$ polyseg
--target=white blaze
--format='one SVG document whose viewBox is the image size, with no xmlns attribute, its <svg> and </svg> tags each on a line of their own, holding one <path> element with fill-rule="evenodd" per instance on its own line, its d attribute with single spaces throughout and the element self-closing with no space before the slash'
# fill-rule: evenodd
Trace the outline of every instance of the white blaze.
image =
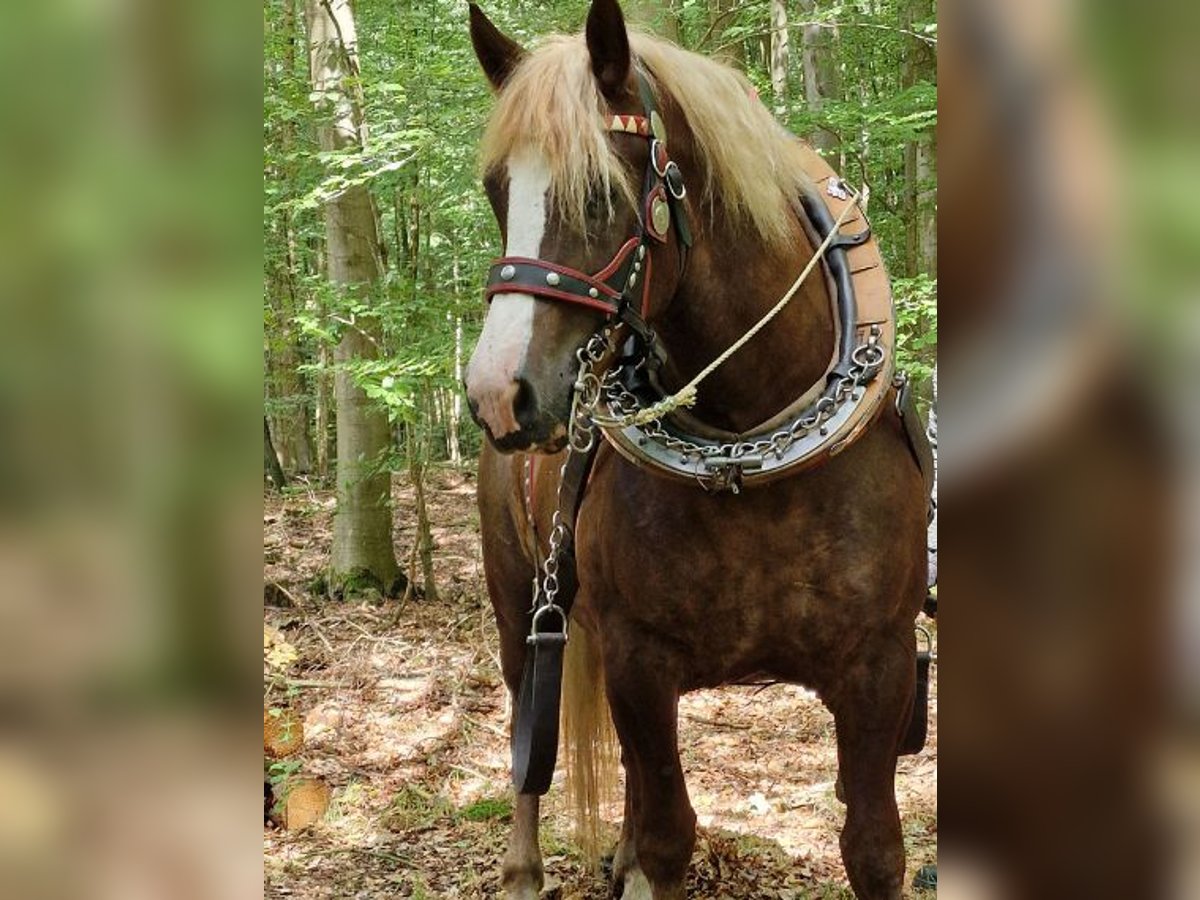
<svg viewBox="0 0 1200 900">
<path fill-rule="evenodd" d="M 541 156 L 533 149 L 524 149 L 514 154 L 507 162 L 509 176 L 507 218 L 507 239 L 505 255 L 538 258 L 545 230 L 546 210 L 546 195 L 550 185 L 550 172 Z M 521 368 L 531 339 L 535 302 L 531 295 L 520 293 L 496 293 L 493 298 L 473 361 L 473 367 L 500 366 L 509 369 L 504 374 L 510 378 Z"/>
</svg>

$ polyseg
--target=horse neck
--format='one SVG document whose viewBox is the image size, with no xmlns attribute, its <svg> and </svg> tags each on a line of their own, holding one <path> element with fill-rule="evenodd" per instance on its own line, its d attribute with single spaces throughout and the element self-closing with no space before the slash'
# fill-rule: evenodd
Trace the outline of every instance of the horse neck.
<svg viewBox="0 0 1200 900">
<path fill-rule="evenodd" d="M 767 246 L 757 235 L 732 226 L 718 197 L 712 198 L 712 216 L 707 215 L 709 199 L 702 196 L 693 208 L 707 213 L 694 219 L 695 241 L 679 286 L 657 327 L 669 355 L 664 381 L 667 388 L 677 390 L 748 331 L 784 295 L 815 250 L 797 219 L 793 239 L 777 247 Z M 711 425 L 733 431 L 745 431 L 775 415 L 810 388 L 824 374 L 834 349 L 835 327 L 827 284 L 819 268 L 813 271 L 784 311 L 700 384 L 694 414 Z"/>
</svg>

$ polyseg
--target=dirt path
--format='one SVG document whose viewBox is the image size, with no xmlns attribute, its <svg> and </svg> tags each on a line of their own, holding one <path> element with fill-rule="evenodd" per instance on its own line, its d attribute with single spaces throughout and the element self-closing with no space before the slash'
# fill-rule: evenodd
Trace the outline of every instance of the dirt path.
<svg viewBox="0 0 1200 900">
<path fill-rule="evenodd" d="M 397 614 L 395 604 L 317 600 L 307 590 L 328 556 L 333 498 L 328 492 L 301 491 L 267 499 L 264 519 L 266 622 L 296 656 L 268 679 L 266 706 L 295 712 L 303 721 L 304 747 L 287 767 L 322 780 L 332 789 L 332 804 L 321 822 L 297 833 L 270 826 L 264 831 L 265 887 L 268 898 L 470 898 L 498 896 L 498 861 L 502 855 L 510 809 L 506 724 L 508 700 L 499 673 L 497 642 L 483 583 L 473 480 L 455 472 L 432 472 L 430 488 L 440 599 L 435 605 L 415 599 Z M 850 897 L 836 842 L 844 810 L 833 794 L 837 768 L 831 717 L 813 695 L 797 687 L 703 690 L 681 702 L 681 744 L 690 793 L 702 829 L 689 879 L 689 897 L 728 900 Z M 901 758 L 897 785 L 910 869 L 936 861 L 936 703 L 932 704 L 930 743 L 920 756 Z M 550 896 L 565 900 L 608 897 L 603 878 L 589 873 L 568 842 L 569 829 L 562 799 L 551 790 L 542 838 Z M 404 559 L 413 542 L 414 503 L 409 485 L 396 480 L 396 547 Z"/>
</svg>

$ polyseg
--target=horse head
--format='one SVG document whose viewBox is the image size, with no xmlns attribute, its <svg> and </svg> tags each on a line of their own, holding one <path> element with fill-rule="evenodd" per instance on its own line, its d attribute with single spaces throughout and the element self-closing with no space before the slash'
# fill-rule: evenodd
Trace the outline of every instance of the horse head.
<svg viewBox="0 0 1200 900">
<path fill-rule="evenodd" d="M 648 83 L 638 71 L 623 17 L 615 0 L 595 0 L 583 36 L 555 38 L 532 54 L 504 34 L 472 3 L 470 32 L 477 57 L 498 98 L 482 146 L 483 183 L 501 232 L 505 255 L 493 266 L 488 291 L 490 309 L 464 379 L 470 412 L 501 451 L 555 452 L 565 445 L 574 383 L 579 369 L 577 351 L 626 298 L 637 298 L 630 315 L 646 316 L 674 291 L 676 252 L 664 234 L 654 233 L 653 208 L 648 197 L 656 143 L 646 108 Z M 672 156 L 685 138 L 681 126 L 672 133 Z M 659 274 L 651 286 L 649 275 L 654 256 L 660 257 Z M 665 140 L 657 153 L 666 161 Z"/>
</svg>

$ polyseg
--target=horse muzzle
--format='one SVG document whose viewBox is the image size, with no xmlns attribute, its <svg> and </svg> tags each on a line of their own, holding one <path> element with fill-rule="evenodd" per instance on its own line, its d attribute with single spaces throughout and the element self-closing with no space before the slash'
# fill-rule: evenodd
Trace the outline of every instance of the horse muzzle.
<svg viewBox="0 0 1200 900">
<path fill-rule="evenodd" d="M 470 378 L 465 384 L 469 411 L 473 419 L 484 431 L 494 447 L 503 453 L 522 452 L 555 453 L 565 446 L 567 438 L 565 423 L 566 409 L 561 416 L 539 403 L 538 393 L 532 384 L 523 377 L 517 376 L 509 379 Z"/>
</svg>

